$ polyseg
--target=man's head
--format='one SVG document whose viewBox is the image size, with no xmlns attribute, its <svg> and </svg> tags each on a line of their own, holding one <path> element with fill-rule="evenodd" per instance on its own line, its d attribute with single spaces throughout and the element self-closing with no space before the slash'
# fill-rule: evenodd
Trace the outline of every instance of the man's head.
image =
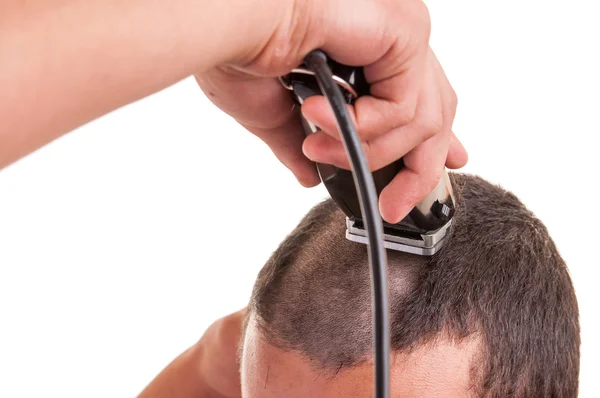
<svg viewBox="0 0 600 398">
<path fill-rule="evenodd" d="M 392 360 L 392 397 L 464 397 L 468 396 L 517 397 L 549 396 L 572 397 L 577 395 L 579 364 L 579 328 L 577 303 L 566 267 L 543 224 L 530 213 L 514 195 L 477 177 L 452 174 L 457 207 L 450 236 L 442 249 L 431 258 L 388 251 Z M 258 276 L 249 306 L 241 359 L 242 386 L 245 397 L 372 397 L 372 331 L 370 279 L 366 246 L 345 240 L 344 214 L 330 200 L 315 207 L 277 249 Z"/>
</svg>

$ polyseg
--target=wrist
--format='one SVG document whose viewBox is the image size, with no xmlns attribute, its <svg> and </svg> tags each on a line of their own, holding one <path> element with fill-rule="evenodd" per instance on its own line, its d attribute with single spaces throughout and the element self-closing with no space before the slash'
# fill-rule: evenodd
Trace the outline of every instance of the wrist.
<svg viewBox="0 0 600 398">
<path fill-rule="evenodd" d="M 298 4 L 291 0 L 230 0 L 223 2 L 214 2 L 224 4 L 219 6 L 222 10 L 218 13 L 221 17 L 215 19 L 215 23 L 221 25 L 217 31 L 221 32 L 220 44 L 216 53 L 213 66 L 229 65 L 238 66 L 245 66 L 257 59 L 267 46 L 271 45 L 278 37 L 286 47 L 291 40 L 292 34 L 287 27 L 291 24 L 297 13 Z M 212 0 L 199 0 L 203 2 L 212 3 Z M 214 39 L 211 34 L 210 40 Z M 206 40 L 207 36 L 201 39 Z"/>
</svg>

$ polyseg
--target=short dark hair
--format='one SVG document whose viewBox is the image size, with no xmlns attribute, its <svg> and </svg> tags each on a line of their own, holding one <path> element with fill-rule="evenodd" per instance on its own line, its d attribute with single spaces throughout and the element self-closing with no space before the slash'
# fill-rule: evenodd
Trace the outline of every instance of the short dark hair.
<svg viewBox="0 0 600 398">
<path fill-rule="evenodd" d="M 578 388 L 580 338 L 577 300 L 567 268 L 545 226 L 511 193 L 476 176 L 451 173 L 451 179 L 455 193 L 457 209 L 448 241 L 437 254 L 429 258 L 388 251 L 392 349 L 402 353 L 442 335 L 457 341 L 476 334 L 480 342 L 477 363 L 471 371 L 475 395 L 501 397 L 576 397 Z M 369 360 L 372 346 L 370 283 L 366 246 L 345 240 L 344 215 L 330 199 L 313 208 L 274 253 L 260 272 L 254 287 L 249 307 L 265 337 L 276 347 L 297 351 L 308 357 L 320 371 L 335 371 L 342 367 L 351 367 Z"/>
</svg>

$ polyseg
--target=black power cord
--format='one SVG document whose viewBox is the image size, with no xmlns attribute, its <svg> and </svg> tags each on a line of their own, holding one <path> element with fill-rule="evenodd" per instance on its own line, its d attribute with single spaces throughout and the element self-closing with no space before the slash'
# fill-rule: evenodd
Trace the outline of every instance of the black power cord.
<svg viewBox="0 0 600 398">
<path fill-rule="evenodd" d="M 378 197 L 372 175 L 369 169 L 358 135 L 346 107 L 346 103 L 327 63 L 327 57 L 322 51 L 314 50 L 305 59 L 305 63 L 309 69 L 313 71 L 321 91 L 327 99 L 334 113 L 342 139 L 353 173 L 353 177 L 360 203 L 362 218 L 369 242 L 368 247 L 368 252 L 371 269 L 371 276 L 374 342 L 375 398 L 388 398 L 390 388 L 389 378 L 390 370 L 389 357 L 390 349 L 388 292 L 387 279 L 387 258 L 384 246 L 383 225 L 378 206 Z"/>
</svg>

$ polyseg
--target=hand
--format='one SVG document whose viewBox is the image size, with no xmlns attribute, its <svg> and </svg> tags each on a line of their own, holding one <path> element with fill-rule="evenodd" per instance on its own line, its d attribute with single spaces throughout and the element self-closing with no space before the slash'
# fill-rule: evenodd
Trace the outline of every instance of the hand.
<svg viewBox="0 0 600 398">
<path fill-rule="evenodd" d="M 349 65 L 365 65 L 365 74 L 371 86 L 371 96 L 360 98 L 351 109 L 372 170 L 378 169 L 402 157 L 406 166 L 380 195 L 380 209 L 385 221 L 396 223 L 435 187 L 445 165 L 450 168 L 460 168 L 467 162 L 467 154 L 451 130 L 456 108 L 456 96 L 428 43 L 430 30 L 428 10 L 421 0 L 349 0 L 342 3 L 332 0 L 311 0 L 284 2 L 273 0 L 273 7 L 279 7 L 279 21 L 265 28 L 264 41 L 241 54 L 231 57 L 229 61 L 197 75 L 196 79 L 211 101 L 268 144 L 280 161 L 288 167 L 304 186 L 315 186 L 319 181 L 312 161 L 333 164 L 340 167 L 349 168 L 329 106 L 322 97 L 309 98 L 302 107 L 302 114 L 324 130 L 305 139 L 290 93 L 281 87 L 276 77 L 285 74 L 298 65 L 311 50 L 320 48 L 337 61 Z M 262 13 L 260 9 L 254 7 L 254 13 Z"/>
<path fill-rule="evenodd" d="M 198 343 L 201 358 L 199 368 L 203 384 L 211 398 L 241 398 L 241 387 L 237 353 L 238 346 L 241 342 L 244 315 L 246 310 L 244 309 L 217 320 L 211 325 Z"/>
</svg>

